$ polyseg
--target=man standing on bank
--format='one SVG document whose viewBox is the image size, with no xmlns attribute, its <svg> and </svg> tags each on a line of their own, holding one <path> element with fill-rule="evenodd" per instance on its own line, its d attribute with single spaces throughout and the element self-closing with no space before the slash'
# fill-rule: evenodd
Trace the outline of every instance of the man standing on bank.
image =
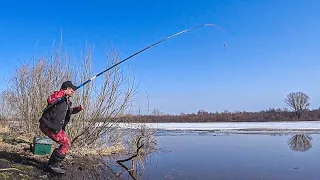
<svg viewBox="0 0 320 180">
<path fill-rule="evenodd" d="M 55 173 L 62 174 L 66 173 L 66 170 L 61 168 L 60 164 L 65 158 L 68 150 L 70 146 L 70 141 L 65 132 L 65 127 L 68 123 L 72 114 L 75 114 L 83 110 L 82 106 L 74 107 L 72 109 L 72 103 L 70 99 L 74 94 L 75 89 L 76 91 L 76 86 L 73 85 L 71 81 L 65 81 L 62 85 L 60 90 L 55 92 L 48 97 L 47 101 L 48 105 L 54 104 L 56 102 L 61 99 L 61 101 L 50 108 L 44 111 L 39 121 L 40 123 L 39 127 L 44 134 L 57 143 L 60 144 L 59 148 L 54 149 L 49 160 L 47 168 Z"/>
</svg>

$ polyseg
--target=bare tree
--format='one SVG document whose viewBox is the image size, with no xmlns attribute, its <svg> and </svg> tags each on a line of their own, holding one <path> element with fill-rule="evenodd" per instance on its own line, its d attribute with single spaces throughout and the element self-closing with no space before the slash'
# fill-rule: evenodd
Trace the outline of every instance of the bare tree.
<svg viewBox="0 0 320 180">
<path fill-rule="evenodd" d="M 285 97 L 285 102 L 291 109 L 295 111 L 299 119 L 301 115 L 304 110 L 307 110 L 310 105 L 310 100 L 309 96 L 302 92 L 295 92 L 288 94 L 286 98 Z"/>
<path fill-rule="evenodd" d="M 199 115 L 207 115 L 208 113 L 208 112 L 202 109 L 201 109 L 196 113 Z"/>
<path fill-rule="evenodd" d="M 292 149 L 294 151 L 298 151 L 303 152 L 309 150 L 311 147 L 312 149 L 312 139 L 309 135 L 301 134 L 296 134 L 288 140 L 288 144 L 291 150 Z"/>
<path fill-rule="evenodd" d="M 152 115 L 159 116 L 163 115 L 165 114 L 158 109 L 154 109 L 152 112 Z"/>
</svg>

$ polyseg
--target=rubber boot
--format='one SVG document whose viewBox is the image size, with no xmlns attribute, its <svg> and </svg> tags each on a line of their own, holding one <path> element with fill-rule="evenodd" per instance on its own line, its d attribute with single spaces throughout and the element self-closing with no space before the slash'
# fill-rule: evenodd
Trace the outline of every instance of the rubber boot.
<svg viewBox="0 0 320 180">
<path fill-rule="evenodd" d="M 50 157 L 49 162 L 47 168 L 48 166 L 48 169 L 55 173 L 60 174 L 65 174 L 66 172 L 66 170 L 65 169 L 61 169 L 60 165 L 63 160 L 64 160 L 65 156 L 66 155 L 62 155 L 57 152 L 56 149 L 55 149 Z"/>
</svg>

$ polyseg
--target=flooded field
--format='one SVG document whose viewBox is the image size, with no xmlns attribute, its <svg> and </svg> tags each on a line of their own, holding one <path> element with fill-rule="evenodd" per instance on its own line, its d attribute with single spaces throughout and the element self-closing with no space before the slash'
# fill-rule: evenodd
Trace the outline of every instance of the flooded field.
<svg viewBox="0 0 320 180">
<path fill-rule="evenodd" d="M 316 180 L 320 179 L 320 134 L 310 134 L 288 133 L 284 135 L 278 134 L 233 134 L 201 133 L 192 131 L 184 132 L 163 131 L 156 134 L 159 147 L 165 150 L 154 155 L 146 161 L 146 165 L 142 176 L 145 180 L 149 179 L 154 180 L 160 179 L 193 180 L 210 180 L 214 179 L 223 180 L 281 180 L 285 179 L 296 180 Z"/>
</svg>

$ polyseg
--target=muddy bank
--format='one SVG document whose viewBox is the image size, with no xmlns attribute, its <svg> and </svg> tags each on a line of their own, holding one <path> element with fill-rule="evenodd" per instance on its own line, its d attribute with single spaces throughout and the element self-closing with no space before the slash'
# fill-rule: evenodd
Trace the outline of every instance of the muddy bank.
<svg viewBox="0 0 320 180">
<path fill-rule="evenodd" d="M 47 171 L 46 166 L 50 156 L 48 155 L 41 156 L 37 155 L 34 155 L 31 151 L 29 142 L 20 139 L 20 140 L 15 139 L 10 141 L 2 136 L 0 139 L 0 179 L 57 179 L 67 180 L 72 179 L 119 179 L 113 171 L 106 165 L 100 164 L 100 157 L 88 156 L 90 155 L 79 157 L 71 155 L 61 164 L 67 169 L 67 173 L 64 175 L 58 175 L 51 173 Z"/>
</svg>

